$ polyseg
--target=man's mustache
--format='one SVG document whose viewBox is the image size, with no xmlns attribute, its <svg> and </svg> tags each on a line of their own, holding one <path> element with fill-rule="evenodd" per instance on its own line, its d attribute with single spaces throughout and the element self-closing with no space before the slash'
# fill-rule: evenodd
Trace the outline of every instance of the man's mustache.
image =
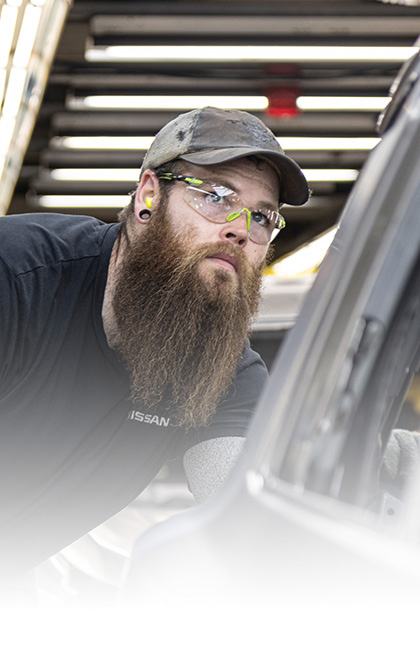
<svg viewBox="0 0 420 658">
<path fill-rule="evenodd" d="M 207 258 L 216 257 L 221 257 L 226 256 L 228 261 L 234 264 L 235 269 L 240 277 L 246 272 L 255 271 L 261 272 L 264 262 L 263 260 L 259 267 L 252 266 L 249 262 L 242 248 L 238 247 L 227 241 L 219 241 L 214 243 L 207 243 L 196 248 L 186 255 L 182 262 L 178 264 L 176 271 L 182 272 L 186 267 L 190 267 L 198 263 Z"/>
</svg>

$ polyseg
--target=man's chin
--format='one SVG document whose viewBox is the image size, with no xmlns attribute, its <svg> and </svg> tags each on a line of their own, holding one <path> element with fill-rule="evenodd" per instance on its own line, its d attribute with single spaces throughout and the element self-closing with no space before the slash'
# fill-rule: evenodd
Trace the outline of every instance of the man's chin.
<svg viewBox="0 0 420 658">
<path fill-rule="evenodd" d="M 204 260 L 197 264 L 197 273 L 201 280 L 209 290 L 213 289 L 217 286 L 224 285 L 228 289 L 237 289 L 239 284 L 238 274 L 234 268 L 224 266 L 215 259 L 209 258 L 205 258 Z"/>
</svg>

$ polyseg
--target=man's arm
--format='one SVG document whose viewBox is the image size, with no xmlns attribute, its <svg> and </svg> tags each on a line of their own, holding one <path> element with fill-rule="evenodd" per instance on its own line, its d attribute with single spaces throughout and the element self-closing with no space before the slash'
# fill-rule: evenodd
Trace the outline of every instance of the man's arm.
<svg viewBox="0 0 420 658">
<path fill-rule="evenodd" d="M 188 449 L 184 456 L 184 465 L 189 487 L 197 502 L 203 502 L 215 494 L 222 486 L 236 462 L 241 452 L 245 442 L 245 437 L 228 436 L 209 439 L 197 444 Z"/>
</svg>

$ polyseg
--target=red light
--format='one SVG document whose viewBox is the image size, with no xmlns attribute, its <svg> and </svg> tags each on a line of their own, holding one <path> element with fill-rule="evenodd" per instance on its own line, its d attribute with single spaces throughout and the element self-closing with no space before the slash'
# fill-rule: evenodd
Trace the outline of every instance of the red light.
<svg viewBox="0 0 420 658">
<path fill-rule="evenodd" d="M 301 95 L 301 91 L 295 87 L 276 87 L 265 90 L 269 101 L 269 105 L 265 112 L 270 116 L 281 117 L 293 117 L 301 113 L 296 103 L 297 98 Z"/>
</svg>

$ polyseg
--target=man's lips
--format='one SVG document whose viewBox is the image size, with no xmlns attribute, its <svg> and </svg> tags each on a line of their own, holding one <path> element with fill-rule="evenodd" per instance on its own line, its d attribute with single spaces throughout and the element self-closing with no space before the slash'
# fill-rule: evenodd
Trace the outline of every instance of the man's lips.
<svg viewBox="0 0 420 658">
<path fill-rule="evenodd" d="M 221 252 L 219 253 L 213 254 L 207 257 L 215 262 L 220 266 L 230 271 L 238 272 L 238 261 L 235 257 L 231 255 L 226 253 Z"/>
</svg>

